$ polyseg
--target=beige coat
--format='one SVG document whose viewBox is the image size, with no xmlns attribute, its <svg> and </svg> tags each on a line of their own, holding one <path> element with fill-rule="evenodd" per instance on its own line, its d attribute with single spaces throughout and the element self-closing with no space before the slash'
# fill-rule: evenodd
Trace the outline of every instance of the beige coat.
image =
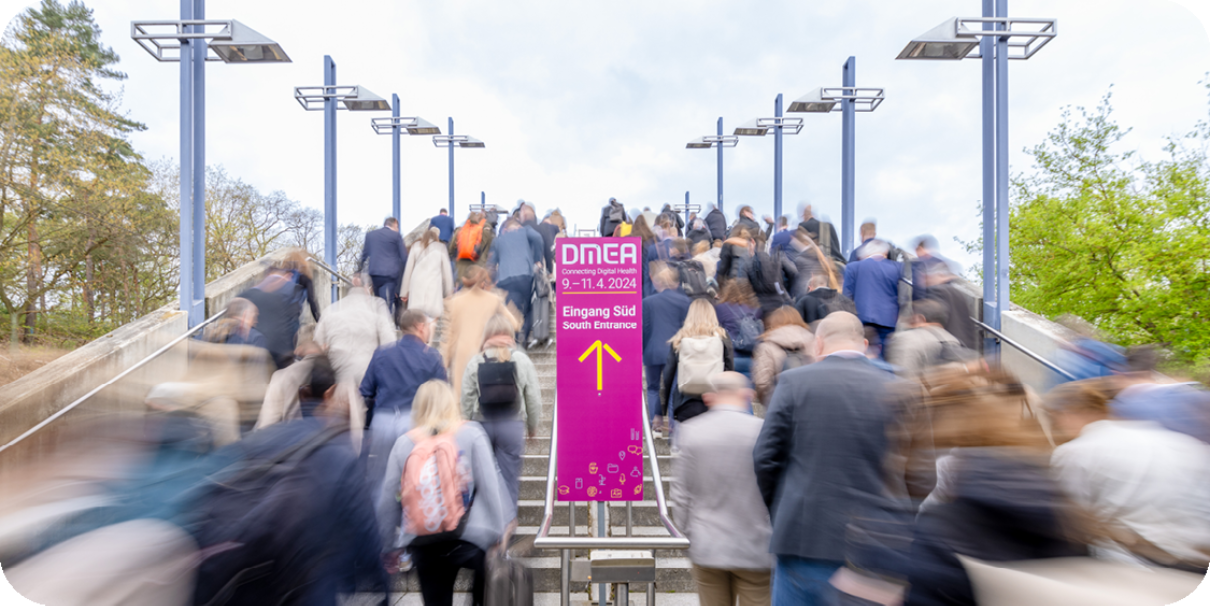
<svg viewBox="0 0 1210 606">
<path fill-rule="evenodd" d="M 483 341 L 483 333 L 487 322 L 494 314 L 508 311 L 504 297 L 494 292 L 481 289 L 476 287 L 462 290 L 446 301 L 445 310 L 447 318 L 446 331 L 440 349 L 455 394 L 461 394 L 461 379 L 471 357 L 479 352 Z"/>
<path fill-rule="evenodd" d="M 451 266 L 445 245 L 438 241 L 434 241 L 423 249 L 419 241 L 411 247 L 402 281 L 401 295 L 407 298 L 407 309 L 421 311 L 432 318 L 439 318 L 443 312 L 443 300 L 453 293 L 453 279 Z"/>
<path fill-rule="evenodd" d="M 778 328 L 766 334 L 753 352 L 752 369 L 752 377 L 759 401 L 766 406 L 771 400 L 774 389 L 787 357 L 786 351 L 797 349 L 803 351 L 813 362 L 814 350 L 814 335 L 808 330 L 799 326 L 787 325 Z"/>
</svg>

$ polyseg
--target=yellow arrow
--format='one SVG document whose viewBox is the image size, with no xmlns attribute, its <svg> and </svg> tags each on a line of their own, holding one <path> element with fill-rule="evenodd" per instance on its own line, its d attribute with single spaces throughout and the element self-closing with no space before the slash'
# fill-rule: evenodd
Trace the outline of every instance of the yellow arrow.
<svg viewBox="0 0 1210 606">
<path fill-rule="evenodd" d="M 595 349 L 596 353 L 597 381 L 597 390 L 601 391 L 603 386 L 602 350 L 607 351 L 616 361 L 621 362 L 621 357 L 608 345 L 599 340 L 597 340 L 579 357 L 579 361 L 583 362 Z"/>
</svg>

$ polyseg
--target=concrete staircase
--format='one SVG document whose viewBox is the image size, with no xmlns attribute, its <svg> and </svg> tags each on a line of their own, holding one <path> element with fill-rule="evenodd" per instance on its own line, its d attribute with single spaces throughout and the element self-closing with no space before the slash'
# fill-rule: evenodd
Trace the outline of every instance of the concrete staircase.
<svg viewBox="0 0 1210 606">
<path fill-rule="evenodd" d="M 541 383 L 544 408 L 538 437 L 527 439 L 523 463 L 518 514 L 518 526 L 509 551 L 528 565 L 533 571 L 536 604 L 554 605 L 559 603 L 561 584 L 560 554 L 558 550 L 539 550 L 532 545 L 543 515 L 553 410 L 556 388 L 556 344 L 552 343 L 527 351 L 536 366 Z M 683 552 L 658 550 L 657 555 L 657 604 L 697 604 L 695 589 L 688 560 Z M 649 461 L 645 459 L 644 470 L 645 496 L 651 500 L 632 503 L 633 532 L 634 536 L 669 536 L 659 519 Z M 413 571 L 398 578 L 391 604 L 421 604 L 418 579 Z M 576 503 L 576 536 L 596 535 L 596 504 Z M 661 437 L 654 440 L 666 497 L 670 497 L 671 456 L 667 439 Z M 626 508 L 624 504 L 607 507 L 607 520 L 611 536 L 626 536 Z M 569 506 L 556 501 L 551 536 L 568 536 Z M 470 603 L 471 574 L 465 570 L 459 574 L 456 586 L 455 604 Z M 572 602 L 596 602 L 595 587 L 590 591 L 588 584 L 572 582 L 570 590 Z M 630 589 L 632 604 L 645 604 L 646 584 L 633 584 Z M 587 559 L 589 553 L 577 551 L 571 557 Z M 438 335 L 444 332 L 444 326 L 439 324 Z"/>
</svg>

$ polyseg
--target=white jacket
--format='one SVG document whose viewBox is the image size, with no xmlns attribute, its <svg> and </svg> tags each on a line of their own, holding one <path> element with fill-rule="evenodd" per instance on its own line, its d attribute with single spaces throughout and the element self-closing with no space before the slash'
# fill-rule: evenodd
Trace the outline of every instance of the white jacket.
<svg viewBox="0 0 1210 606">
<path fill-rule="evenodd" d="M 422 249 L 419 242 L 412 246 L 409 254 L 401 287 L 401 295 L 407 298 L 407 309 L 422 311 L 431 318 L 439 318 L 443 311 L 443 299 L 453 294 L 453 280 L 449 255 L 446 246 L 439 241 L 435 241 Z"/>
</svg>

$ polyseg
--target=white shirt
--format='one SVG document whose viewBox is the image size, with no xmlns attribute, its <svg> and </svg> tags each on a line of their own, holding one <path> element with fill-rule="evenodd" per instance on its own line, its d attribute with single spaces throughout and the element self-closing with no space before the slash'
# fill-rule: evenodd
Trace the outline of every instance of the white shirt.
<svg viewBox="0 0 1210 606">
<path fill-rule="evenodd" d="M 1156 423 L 1145 421 L 1104 420 L 1088 424 L 1076 439 L 1055 449 L 1051 460 L 1061 486 L 1076 503 L 1084 507 L 1101 521 L 1130 529 L 1170 554 L 1192 561 L 1206 561 L 1196 548 L 1210 548 L 1210 447 L 1195 438 L 1165 429 Z M 1109 544 L 1099 546 L 1102 555 L 1117 559 L 1131 559 L 1124 548 Z"/>
</svg>

